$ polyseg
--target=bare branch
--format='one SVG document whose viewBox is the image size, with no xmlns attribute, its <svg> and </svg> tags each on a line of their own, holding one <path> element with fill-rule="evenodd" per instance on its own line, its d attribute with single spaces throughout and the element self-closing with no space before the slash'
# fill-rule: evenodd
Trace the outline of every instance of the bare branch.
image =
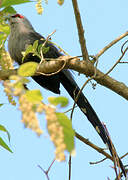
<svg viewBox="0 0 128 180">
<path fill-rule="evenodd" d="M 111 42 L 98 52 L 96 56 L 95 55 L 95 59 L 97 59 L 106 51 L 119 41 L 125 37 L 128 36 L 128 31 L 125 32 L 125 33 L 121 35 Z"/>
<path fill-rule="evenodd" d="M 106 160 L 108 158 L 103 158 L 105 159 L 102 159 L 98 161 L 94 162 L 90 162 L 90 165 L 93 165 L 98 164 Z"/>
<path fill-rule="evenodd" d="M 69 180 L 71 180 L 71 162 L 72 158 L 71 160 L 71 154 L 69 157 Z"/>
<path fill-rule="evenodd" d="M 71 111 L 72 111 L 73 108 L 71 108 L 66 111 L 63 113 L 67 113 Z M 77 105 L 74 107 L 77 108 Z"/>
<path fill-rule="evenodd" d="M 44 173 L 46 176 L 47 180 L 51 180 L 50 179 L 48 175 L 48 173 L 49 173 L 51 168 L 53 165 L 55 161 L 55 159 L 54 159 L 47 170 L 45 171 L 39 164 L 38 166 Z"/>
<path fill-rule="evenodd" d="M 83 137 L 79 134 L 76 132 L 75 131 L 75 136 L 81 141 L 88 145 L 103 155 L 107 158 L 111 160 L 112 162 L 113 160 L 113 158 L 101 148 L 97 146 L 91 142 L 87 139 Z"/>
<path fill-rule="evenodd" d="M 124 46 L 128 43 L 128 40 L 126 40 L 123 44 L 121 48 L 121 53 L 125 52 L 123 50 Z"/>
<path fill-rule="evenodd" d="M 78 31 L 80 46 L 81 44 L 81 48 L 83 59 L 88 60 L 89 58 L 87 49 L 86 45 L 86 41 L 84 37 L 84 31 L 81 19 L 80 12 L 78 6 L 77 0 L 72 0 L 72 2 L 74 10 L 76 22 Z"/>
<path fill-rule="evenodd" d="M 122 156 L 119 158 L 121 159 L 127 156 L 128 156 L 128 152 L 126 153 Z"/>
<path fill-rule="evenodd" d="M 128 47 L 123 51 L 125 52 L 121 51 L 122 53 L 122 55 L 120 57 L 116 62 L 110 69 L 107 73 L 106 72 L 104 76 L 109 74 L 117 65 L 118 64 L 119 64 L 121 60 L 124 56 L 127 51 L 128 51 Z"/>
</svg>

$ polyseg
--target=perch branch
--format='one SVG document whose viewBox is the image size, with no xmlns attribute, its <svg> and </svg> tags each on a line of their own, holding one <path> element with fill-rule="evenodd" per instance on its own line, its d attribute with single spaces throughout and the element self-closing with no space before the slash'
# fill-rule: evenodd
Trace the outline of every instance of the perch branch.
<svg viewBox="0 0 128 180">
<path fill-rule="evenodd" d="M 66 61 L 64 69 L 71 69 L 83 74 L 84 74 L 88 77 L 92 77 L 96 70 L 96 75 L 94 78 L 95 81 L 101 85 L 106 87 L 118 94 L 127 100 L 128 100 L 128 88 L 125 84 L 114 79 L 108 75 L 105 75 L 104 77 L 104 73 L 103 73 L 99 70 L 95 68 L 91 62 L 87 61 L 80 61 L 79 58 L 75 57 L 66 56 L 62 56 L 56 59 L 51 59 L 51 61 L 45 61 L 40 65 L 39 70 L 41 72 L 46 73 L 50 73 L 55 72 L 60 68 L 61 68 L 65 60 L 65 63 Z M 0 70 L 0 79 L 4 79 L 2 80 L 8 79 L 9 76 L 12 75 L 16 74 L 16 70 L 9 70 L 3 71 L 5 70 Z M 36 74 L 34 75 L 38 75 L 40 74 Z"/>
</svg>

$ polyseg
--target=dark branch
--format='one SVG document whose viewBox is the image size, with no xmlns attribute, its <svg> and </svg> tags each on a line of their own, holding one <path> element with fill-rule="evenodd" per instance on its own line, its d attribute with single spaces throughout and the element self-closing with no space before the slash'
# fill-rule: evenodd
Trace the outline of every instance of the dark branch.
<svg viewBox="0 0 128 180">
<path fill-rule="evenodd" d="M 75 136 L 81 141 L 88 145 L 103 155 L 107 158 L 111 160 L 112 162 L 113 160 L 113 158 L 101 148 L 97 146 L 91 142 L 87 139 L 83 137 L 79 134 L 76 132 L 75 131 Z"/>
</svg>

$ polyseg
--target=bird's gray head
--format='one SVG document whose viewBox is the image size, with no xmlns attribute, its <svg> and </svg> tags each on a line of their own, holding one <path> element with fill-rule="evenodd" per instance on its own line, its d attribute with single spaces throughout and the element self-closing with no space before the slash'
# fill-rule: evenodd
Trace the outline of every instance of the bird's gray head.
<svg viewBox="0 0 128 180">
<path fill-rule="evenodd" d="M 26 17 L 20 14 L 16 14 L 11 16 L 10 15 L 9 22 L 11 30 L 12 33 L 14 31 L 17 30 L 22 32 L 23 31 L 29 31 L 27 30 L 31 31 L 32 30 L 33 31 L 34 30 L 31 24 Z"/>
</svg>

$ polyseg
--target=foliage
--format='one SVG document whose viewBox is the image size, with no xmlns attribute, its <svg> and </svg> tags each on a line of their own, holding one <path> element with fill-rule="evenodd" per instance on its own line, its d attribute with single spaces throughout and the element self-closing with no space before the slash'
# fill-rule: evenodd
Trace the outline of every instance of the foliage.
<svg viewBox="0 0 128 180">
<path fill-rule="evenodd" d="M 7 150 L 12 153 L 12 151 L 2 138 L 0 136 L 0 146 L 1 146 Z M 10 143 L 10 135 L 6 128 L 2 125 L 0 125 L 0 131 L 2 131 L 6 133 L 9 141 Z"/>
<path fill-rule="evenodd" d="M 33 1 L 27 0 L 17 0 L 19 1 L 15 0 L 8 0 L 10 1 L 6 0 L 2 0 L 1 7 L 0 5 L 1 8 L 10 6 L 24 3 L 31 2 Z"/>
<path fill-rule="evenodd" d="M 49 97 L 48 100 L 50 103 L 56 106 L 60 104 L 61 107 L 66 107 L 68 104 L 68 99 L 66 97 L 60 96 L 58 97 Z"/>
<path fill-rule="evenodd" d="M 58 113 L 56 113 L 57 119 L 58 121 L 63 128 L 64 138 L 64 142 L 66 145 L 66 149 L 71 153 L 74 149 L 74 139 L 75 133 L 73 129 L 72 130 L 72 126 L 71 122 L 67 116 L 63 113 L 56 112 Z"/>
<path fill-rule="evenodd" d="M 22 52 L 23 56 L 22 60 L 24 63 L 24 60 L 28 54 L 32 53 L 34 57 L 35 56 L 36 56 L 40 58 L 41 60 L 43 58 L 42 55 L 43 54 L 47 53 L 49 51 L 49 47 L 45 47 L 44 45 L 46 41 L 44 40 L 43 39 L 42 44 L 38 45 L 38 40 L 34 40 L 36 41 L 32 44 L 34 45 L 30 45 L 27 47 L 25 52 Z"/>
<path fill-rule="evenodd" d="M 41 93 L 40 90 L 28 90 L 30 91 L 26 91 L 26 96 L 29 101 L 33 103 L 40 103 L 41 102 L 43 98 Z"/>
<path fill-rule="evenodd" d="M 37 69 L 38 65 L 38 63 L 34 62 L 28 62 L 23 64 L 19 67 L 18 71 L 18 75 L 21 76 L 27 77 L 28 76 L 33 76 L 35 73 Z"/>
</svg>

